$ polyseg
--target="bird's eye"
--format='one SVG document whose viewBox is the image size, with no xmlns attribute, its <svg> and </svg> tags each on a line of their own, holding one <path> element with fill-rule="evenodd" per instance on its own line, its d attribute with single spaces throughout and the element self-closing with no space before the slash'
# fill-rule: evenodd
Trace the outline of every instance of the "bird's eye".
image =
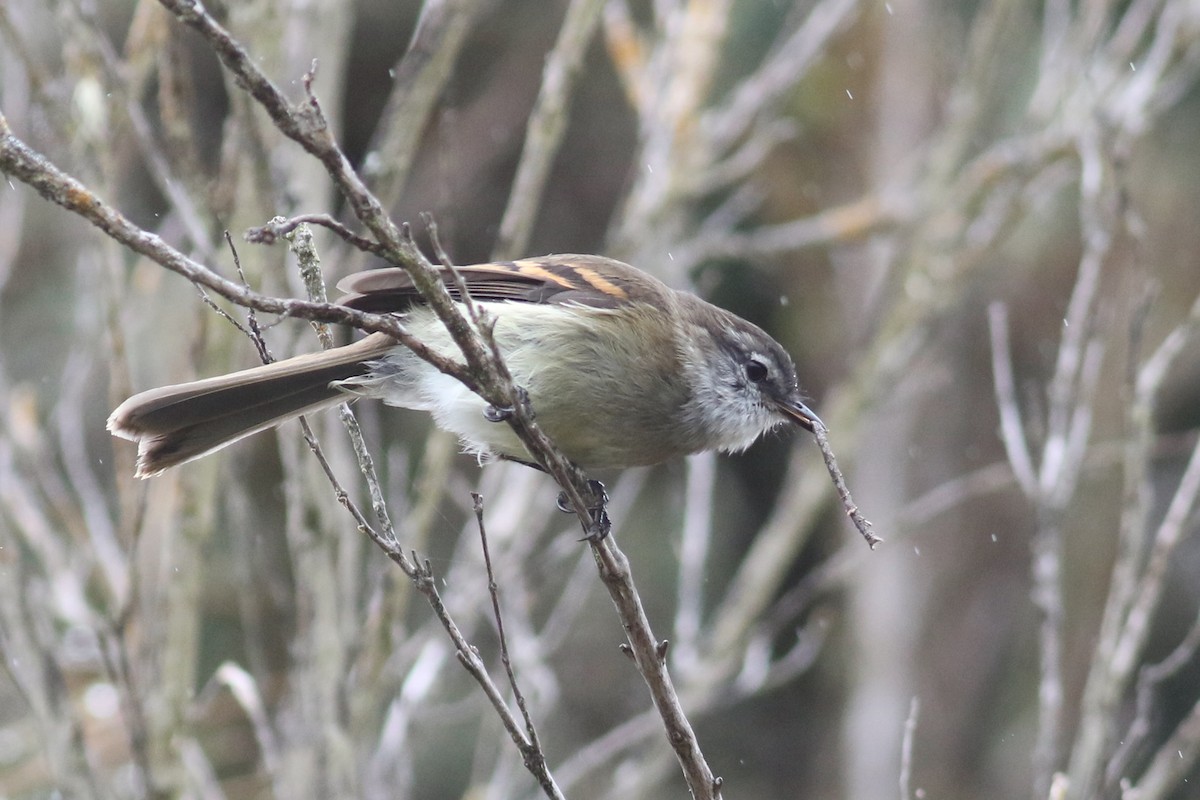
<svg viewBox="0 0 1200 800">
<path fill-rule="evenodd" d="M 750 382 L 757 383 L 761 382 L 768 377 L 769 371 L 766 365 L 755 359 L 750 359 L 745 366 L 745 373 Z"/>
</svg>

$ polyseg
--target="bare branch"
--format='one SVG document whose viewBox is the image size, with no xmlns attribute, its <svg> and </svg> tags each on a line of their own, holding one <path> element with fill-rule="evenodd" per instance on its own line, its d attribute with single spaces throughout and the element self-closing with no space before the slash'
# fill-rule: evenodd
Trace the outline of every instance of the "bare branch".
<svg viewBox="0 0 1200 800">
<path fill-rule="evenodd" d="M 501 650 L 501 660 L 516 703 L 524 721 L 526 736 L 522 737 L 519 731 L 508 730 L 514 742 L 522 752 L 526 766 L 534 775 L 548 797 L 557 798 L 563 797 L 550 772 L 539 739 L 536 728 L 515 674 L 509 652 L 499 600 L 499 590 L 493 570 L 484 522 L 483 496 L 478 493 L 472 493 L 474 508 L 488 580 L 488 587 Z"/>
<path fill-rule="evenodd" d="M 827 430 L 823 424 L 817 423 L 815 426 L 814 435 L 835 489 L 841 501 L 846 514 L 872 550 L 883 541 L 872 532 L 872 523 L 863 516 L 854 502 L 841 472 L 836 463 L 833 452 L 828 443 Z"/>
<path fill-rule="evenodd" d="M 609 537 L 599 540 L 589 540 L 602 580 L 625 623 L 631 653 L 639 671 L 645 679 L 655 706 L 666 728 L 667 737 L 681 765 L 693 797 L 715 800 L 721 796 L 720 785 L 701 753 L 694 731 L 685 714 L 667 669 L 660 642 L 653 635 L 640 598 L 633 584 L 628 560 Z"/>
<path fill-rule="evenodd" d="M 363 252 L 386 258 L 386 252 L 382 246 L 371 240 L 356 234 L 343 224 L 326 214 L 305 214 L 286 219 L 282 217 L 276 217 L 263 226 L 249 229 L 245 234 L 246 241 L 257 244 L 273 244 L 279 236 L 286 236 L 302 224 L 315 224 L 329 229 L 353 247 Z"/>
</svg>

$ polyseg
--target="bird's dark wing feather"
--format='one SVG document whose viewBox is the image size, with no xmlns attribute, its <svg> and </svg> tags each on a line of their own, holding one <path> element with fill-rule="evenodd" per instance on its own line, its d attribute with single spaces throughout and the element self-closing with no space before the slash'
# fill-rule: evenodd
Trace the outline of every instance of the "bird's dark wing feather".
<svg viewBox="0 0 1200 800">
<path fill-rule="evenodd" d="M 511 301 L 544 304 L 575 304 L 600 308 L 613 308 L 631 302 L 649 300 L 665 289 L 654 279 L 630 266 L 611 259 L 589 255 L 553 255 L 514 261 L 473 265 L 456 268 L 473 299 L 481 301 Z M 338 303 L 363 311 L 379 313 L 401 312 L 421 300 L 406 270 L 393 267 L 366 271 L 349 276 L 338 284 L 338 288 L 348 293 Z M 443 270 L 442 278 L 451 295 L 458 299 L 459 292 L 448 270 Z"/>
</svg>

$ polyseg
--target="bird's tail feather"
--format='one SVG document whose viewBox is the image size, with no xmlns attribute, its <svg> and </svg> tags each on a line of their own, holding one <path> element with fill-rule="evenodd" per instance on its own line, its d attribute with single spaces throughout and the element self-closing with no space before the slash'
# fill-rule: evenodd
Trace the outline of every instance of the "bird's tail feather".
<svg viewBox="0 0 1200 800">
<path fill-rule="evenodd" d="M 373 334 L 356 343 L 315 354 L 308 354 L 222 376 L 151 390 L 129 398 L 111 413 L 107 425 L 112 434 L 138 442 L 137 477 L 152 477 L 169 468 L 200 457 L 253 434 L 278 425 L 287 420 L 349 399 L 346 394 L 330 384 L 367 373 L 369 362 L 382 356 L 397 343 L 385 334 Z"/>
</svg>

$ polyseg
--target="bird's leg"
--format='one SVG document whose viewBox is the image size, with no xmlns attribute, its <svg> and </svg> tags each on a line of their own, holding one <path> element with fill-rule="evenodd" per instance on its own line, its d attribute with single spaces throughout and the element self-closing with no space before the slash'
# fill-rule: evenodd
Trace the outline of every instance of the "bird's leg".
<svg viewBox="0 0 1200 800">
<path fill-rule="evenodd" d="M 585 539 L 590 540 L 601 540 L 607 537 L 611 530 L 611 521 L 607 513 L 608 494 L 603 483 L 590 478 L 587 482 L 590 497 L 584 498 L 591 503 L 588 508 L 591 525 Z M 564 513 L 575 513 L 566 491 L 559 491 L 556 502 L 557 508 Z M 500 454 L 499 459 L 527 466 L 542 472 L 547 471 L 537 463 Z"/>
<path fill-rule="evenodd" d="M 590 497 L 586 498 L 589 502 L 588 512 L 591 523 L 585 536 L 586 540 L 600 541 L 607 537 L 611 530 L 611 521 L 607 513 L 607 505 L 609 497 L 603 483 L 590 478 L 587 482 Z M 565 513 L 576 513 L 565 491 L 559 493 L 557 501 L 558 508 Z"/>
<path fill-rule="evenodd" d="M 587 479 L 589 497 L 585 498 L 589 504 L 588 508 L 589 524 L 584 539 L 591 541 L 600 541 L 607 537 L 611 531 L 611 521 L 607 513 L 608 495 L 603 484 L 599 480 Z M 514 406 L 500 407 L 489 404 L 484 409 L 484 418 L 490 422 L 497 423 L 509 421 L 517 411 Z M 565 513 L 574 513 L 567 492 L 559 492 L 556 506 Z M 527 391 L 520 385 L 516 386 L 516 402 L 531 410 Z M 501 454 L 500 458 L 522 464 L 543 471 L 547 471 L 537 463 Z"/>
<path fill-rule="evenodd" d="M 535 462 L 514 457 L 502 454 L 497 454 L 496 458 L 500 460 L 514 463 L 531 468 L 544 473 L 547 471 L 541 465 Z"/>
<path fill-rule="evenodd" d="M 595 502 L 589 509 L 589 515 L 592 523 L 585 537 L 588 541 L 599 542 L 606 538 L 611 532 L 612 524 L 607 511 L 609 496 L 603 484 L 597 480 L 589 479 L 588 484 Z"/>
</svg>

